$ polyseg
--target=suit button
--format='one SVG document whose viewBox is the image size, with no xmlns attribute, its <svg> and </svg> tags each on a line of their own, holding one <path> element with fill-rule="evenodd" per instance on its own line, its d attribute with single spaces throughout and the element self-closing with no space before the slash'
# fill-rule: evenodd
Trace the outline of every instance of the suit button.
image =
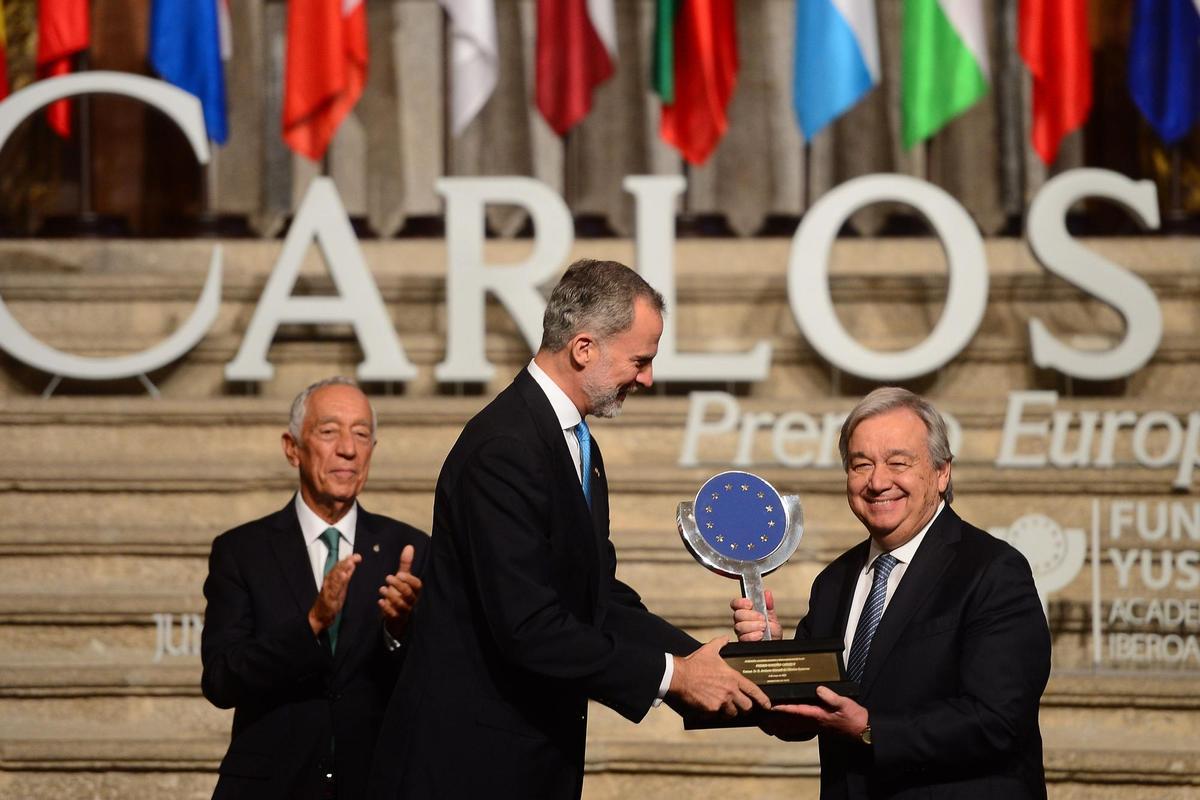
<svg viewBox="0 0 1200 800">
<path fill-rule="evenodd" d="M 336 701 L 341 699 L 341 693 L 330 690 L 327 694 L 327 697 L 331 700 Z"/>
</svg>

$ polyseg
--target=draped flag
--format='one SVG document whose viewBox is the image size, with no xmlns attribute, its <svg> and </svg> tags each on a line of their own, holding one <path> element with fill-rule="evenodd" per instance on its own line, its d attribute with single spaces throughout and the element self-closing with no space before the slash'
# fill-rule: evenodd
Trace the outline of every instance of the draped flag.
<svg viewBox="0 0 1200 800">
<path fill-rule="evenodd" d="M 1021 0 L 1019 15 L 1019 50 L 1033 77 L 1033 96 L 1032 141 L 1035 149 L 1045 164 L 1050 165 L 1056 158 L 1061 141 L 1066 134 L 1082 126 L 1090 111 L 1092 99 L 1092 68 L 1087 26 L 1087 0 Z"/>
<path fill-rule="evenodd" d="M 874 0 L 809 0 L 796 4 L 796 30 L 794 72 L 794 105 L 803 135 L 809 141 L 827 125 L 852 107 L 880 81 L 880 53 Z"/>
<path fill-rule="evenodd" d="M 293 151 L 314 161 L 322 160 L 338 128 L 360 97 L 366 82 L 368 57 L 365 0 L 288 0 L 286 67 L 282 122 L 284 141 Z"/>
<path fill-rule="evenodd" d="M 496 86 L 498 77 L 498 49 L 495 13 L 495 0 L 438 0 L 450 19 L 450 69 L 451 129 L 455 136 L 460 135 L 488 101 Z"/>
<path fill-rule="evenodd" d="M 1189 133 L 1200 116 L 1200 11 L 1191 0 L 1138 0 L 1135 6 L 1129 54 L 1129 87 L 1134 101 L 1140 111 L 1166 145 L 1173 145 Z"/>
<path fill-rule="evenodd" d="M 709 157 L 728 127 L 727 108 L 736 84 L 738 64 L 734 0 L 657 0 L 653 85 L 662 100 L 660 136 L 679 150 L 688 163 L 701 164 Z"/>
<path fill-rule="evenodd" d="M 88 48 L 90 40 L 90 26 L 88 0 L 39 0 L 38 21 L 37 74 L 40 79 L 68 74 L 72 69 L 72 57 Z M 65 138 L 71 135 L 70 101 L 64 99 L 52 103 L 47 109 L 47 120 L 53 130 L 60 136 Z"/>
<path fill-rule="evenodd" d="M 538 0 L 537 9 L 536 103 L 543 116 L 557 134 L 563 135 L 582 120 L 591 110 L 593 89 L 613 75 L 616 52 L 615 15 L 612 0 Z"/>
<path fill-rule="evenodd" d="M 972 106 L 987 93 L 990 76 L 982 0 L 904 0 L 902 42 L 902 140 L 906 148 L 933 135 L 948 122 Z"/>
<path fill-rule="evenodd" d="M 163 79 L 196 96 L 201 101 L 209 140 L 224 145 L 228 136 L 225 77 L 221 54 L 220 11 L 218 7 L 225 0 L 154 0 L 150 20 L 149 59 L 152 66 Z"/>
<path fill-rule="evenodd" d="M 7 66 L 7 34 L 4 13 L 4 5 L 3 0 L 0 0 L 0 99 L 7 97 L 10 92 L 10 84 Z"/>
</svg>

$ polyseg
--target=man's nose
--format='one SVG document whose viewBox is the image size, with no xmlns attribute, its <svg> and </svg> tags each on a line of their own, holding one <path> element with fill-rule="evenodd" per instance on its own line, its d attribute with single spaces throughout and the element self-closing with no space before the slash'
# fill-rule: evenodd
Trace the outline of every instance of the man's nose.
<svg viewBox="0 0 1200 800">
<path fill-rule="evenodd" d="M 651 387 L 653 383 L 653 370 L 652 365 L 648 365 L 639 371 L 639 372 L 635 380 L 641 386 L 647 388 Z"/>
<path fill-rule="evenodd" d="M 352 432 L 347 432 L 342 434 L 337 438 L 336 449 L 338 454 L 348 458 L 353 458 L 357 451 L 357 444 L 354 436 Z"/>
<path fill-rule="evenodd" d="M 890 469 L 885 465 L 878 465 L 871 470 L 868 482 L 869 488 L 875 491 L 881 491 L 887 489 L 892 485 L 893 481 Z"/>
</svg>

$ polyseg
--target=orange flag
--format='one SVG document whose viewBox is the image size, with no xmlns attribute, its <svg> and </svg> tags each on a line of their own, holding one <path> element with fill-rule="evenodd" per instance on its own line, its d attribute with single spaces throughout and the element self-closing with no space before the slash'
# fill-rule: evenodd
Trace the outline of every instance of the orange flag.
<svg viewBox="0 0 1200 800">
<path fill-rule="evenodd" d="M 37 64 L 37 72 L 39 79 L 67 74 L 72 70 L 72 57 L 88 48 L 90 39 L 89 9 L 87 0 L 39 0 Z M 47 119 L 52 129 L 62 137 L 69 137 L 71 132 L 70 100 L 59 100 L 47 107 Z"/>
<path fill-rule="evenodd" d="M 368 59 L 365 0 L 288 0 L 286 69 L 282 121 L 284 142 L 295 152 L 315 161 L 323 158 L 339 126 L 361 96 L 366 80 Z"/>
</svg>

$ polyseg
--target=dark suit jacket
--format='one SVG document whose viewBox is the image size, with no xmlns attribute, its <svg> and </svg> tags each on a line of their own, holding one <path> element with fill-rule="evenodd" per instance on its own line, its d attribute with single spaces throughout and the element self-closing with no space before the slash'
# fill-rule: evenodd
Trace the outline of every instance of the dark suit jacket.
<svg viewBox="0 0 1200 800">
<path fill-rule="evenodd" d="M 564 437 L 547 397 L 525 370 L 467 425 L 444 463 L 436 489 L 431 557 L 409 655 L 380 736 L 369 798 L 574 798 L 581 793 L 588 698 L 598 700 L 635 722 L 652 706 L 664 671 L 664 652 L 690 653 L 699 643 L 646 610 L 636 592 L 615 578 L 615 553 L 609 538 L 607 485 L 600 451 L 592 441 L 592 509 L 586 504 Z"/>
<path fill-rule="evenodd" d="M 387 575 L 398 568 L 401 549 L 408 543 L 416 548 L 413 572 L 420 575 L 427 556 L 427 537 L 417 529 L 359 507 L 354 549 L 364 557 L 350 580 L 335 656 L 313 635 L 306 616 L 318 592 L 294 506 L 291 501 L 280 511 L 221 534 L 213 543 L 204 591 L 207 604 L 202 640 L 203 693 L 216 707 L 235 708 L 231 743 L 222 764 L 214 798 L 317 798 L 319 768 L 328 763 L 331 736 L 336 739 L 335 769 L 340 799 L 361 797 L 382 713 L 402 663 L 405 646 L 390 654 L 384 643 L 376 593 Z"/>
<path fill-rule="evenodd" d="M 822 798 L 1045 798 L 1038 706 L 1050 669 L 1050 636 L 1026 559 L 1013 547 L 966 523 L 947 505 L 931 527 L 887 607 L 871 645 L 858 700 L 868 710 L 874 743 L 870 747 L 840 736 L 820 736 Z M 870 542 L 865 541 L 837 558 L 814 581 L 808 613 L 798 627 L 797 638 L 843 638 L 857 576 L 865 564 Z"/>
</svg>

